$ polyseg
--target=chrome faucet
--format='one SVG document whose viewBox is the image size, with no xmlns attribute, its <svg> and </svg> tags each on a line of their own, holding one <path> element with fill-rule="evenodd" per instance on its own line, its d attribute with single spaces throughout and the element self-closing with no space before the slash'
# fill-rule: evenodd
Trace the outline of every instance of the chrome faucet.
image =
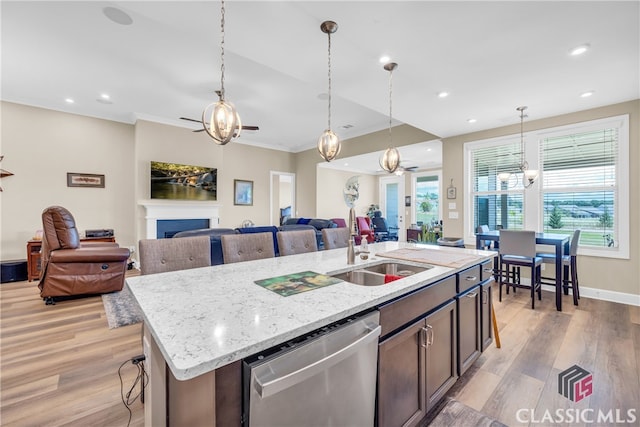
<svg viewBox="0 0 640 427">
<path fill-rule="evenodd" d="M 354 208 L 351 208 L 349 214 L 349 226 L 350 234 L 348 242 L 347 255 L 347 264 L 355 264 L 355 256 L 362 254 L 369 254 L 369 251 L 363 250 L 355 250 L 355 236 L 357 236 L 356 228 L 355 213 Z"/>
</svg>

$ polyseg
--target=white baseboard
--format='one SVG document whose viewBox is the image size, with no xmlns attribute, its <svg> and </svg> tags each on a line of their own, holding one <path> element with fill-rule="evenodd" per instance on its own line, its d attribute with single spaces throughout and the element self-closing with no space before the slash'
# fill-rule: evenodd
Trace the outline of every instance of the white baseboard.
<svg viewBox="0 0 640 427">
<path fill-rule="evenodd" d="M 580 286 L 580 297 L 590 298 L 619 303 L 636 306 L 640 306 L 640 295 L 636 294 L 630 294 L 594 288 L 589 288 Z M 550 285 L 543 285 L 541 289 L 552 292 L 555 292 L 555 287 Z M 572 295 L 571 288 L 569 288 L 569 294 Z"/>
</svg>

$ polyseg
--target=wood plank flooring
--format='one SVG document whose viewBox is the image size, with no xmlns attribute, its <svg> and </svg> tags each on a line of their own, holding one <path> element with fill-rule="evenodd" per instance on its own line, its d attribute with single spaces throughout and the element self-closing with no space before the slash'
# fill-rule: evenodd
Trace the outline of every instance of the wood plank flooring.
<svg viewBox="0 0 640 427">
<path fill-rule="evenodd" d="M 520 291 L 503 296 L 503 302 L 494 301 L 503 348 L 490 347 L 449 392 L 449 396 L 507 425 L 548 425 L 551 423 L 519 423 L 516 414 L 519 409 L 528 409 L 524 414 L 530 420 L 532 411 L 540 419 L 547 409 L 553 413 L 557 409 L 599 409 L 604 412 L 619 409 L 624 417 L 629 409 L 635 409 L 636 425 L 640 419 L 640 308 L 607 302 L 582 298 L 579 307 L 574 307 L 569 296 L 564 297 L 564 312 L 555 311 L 554 295 L 543 291 L 543 298 L 531 311 L 529 294 Z M 58 302 L 55 306 L 45 306 L 38 293 L 35 281 L 0 284 L 0 425 L 8 426 L 126 426 L 130 415 L 121 401 L 118 367 L 132 357 L 142 353 L 140 324 L 109 330 L 100 296 Z M 593 394 L 577 403 L 570 401 L 557 392 L 557 374 L 575 364 L 593 373 Z M 144 406 L 138 400 L 132 408 L 131 426 L 144 426 Z M 123 369 L 123 383 L 128 391 L 138 370 L 128 362 Z M 605 422 L 598 425 L 615 425 Z"/>
</svg>

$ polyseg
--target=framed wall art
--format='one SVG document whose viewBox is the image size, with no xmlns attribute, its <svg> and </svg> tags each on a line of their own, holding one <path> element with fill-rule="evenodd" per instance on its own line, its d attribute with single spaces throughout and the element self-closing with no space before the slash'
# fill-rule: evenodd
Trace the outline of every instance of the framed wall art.
<svg viewBox="0 0 640 427">
<path fill-rule="evenodd" d="M 67 187 L 84 187 L 105 188 L 105 175 L 99 174 L 75 173 L 67 173 Z"/>
<path fill-rule="evenodd" d="M 241 180 L 236 179 L 234 182 L 234 205 L 238 205 L 253 206 L 253 181 Z"/>
</svg>

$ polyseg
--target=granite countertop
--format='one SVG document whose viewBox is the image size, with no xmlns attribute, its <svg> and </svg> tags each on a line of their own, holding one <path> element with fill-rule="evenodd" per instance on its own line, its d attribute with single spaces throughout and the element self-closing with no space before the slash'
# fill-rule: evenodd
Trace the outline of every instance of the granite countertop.
<svg viewBox="0 0 640 427">
<path fill-rule="evenodd" d="M 269 259 L 127 278 L 126 282 L 142 310 L 146 327 L 152 335 L 175 377 L 180 380 L 187 380 L 307 333 L 321 327 L 376 306 L 477 263 L 477 261 L 455 268 L 434 265 L 432 269 L 380 286 L 362 286 L 344 282 L 285 297 L 257 285 L 254 281 L 308 270 L 329 275 L 351 270 L 362 266 L 378 264 L 386 261 L 403 262 L 375 255 L 400 248 L 417 247 L 414 243 L 382 242 L 369 245 L 370 255 L 366 262 L 357 257 L 355 265 L 347 265 L 346 248 Z M 496 253 L 477 250 L 421 245 L 419 247 L 442 252 L 465 253 L 489 259 Z"/>
</svg>

